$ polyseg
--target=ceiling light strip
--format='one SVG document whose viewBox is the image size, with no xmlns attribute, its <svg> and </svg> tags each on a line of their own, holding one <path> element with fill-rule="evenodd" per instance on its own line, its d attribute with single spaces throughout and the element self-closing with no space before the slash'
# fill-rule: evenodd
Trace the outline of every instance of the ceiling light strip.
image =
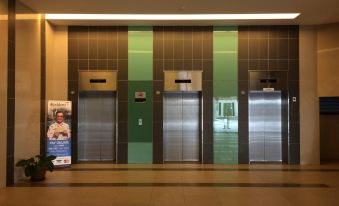
<svg viewBox="0 0 339 206">
<path fill-rule="evenodd" d="M 46 14 L 46 19 L 51 20 L 259 20 L 280 19 L 294 19 L 300 15 L 300 13 L 263 13 L 261 14 Z"/>
</svg>

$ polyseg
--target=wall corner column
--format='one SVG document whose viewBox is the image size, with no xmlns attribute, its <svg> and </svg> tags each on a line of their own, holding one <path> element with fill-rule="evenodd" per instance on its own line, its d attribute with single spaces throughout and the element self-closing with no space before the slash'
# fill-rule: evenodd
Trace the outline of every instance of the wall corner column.
<svg viewBox="0 0 339 206">
<path fill-rule="evenodd" d="M 313 26 L 300 26 L 300 32 L 299 30 L 300 40 L 299 44 L 300 66 L 300 164 L 320 164 L 320 145 L 319 122 L 319 105 L 317 77 L 317 28 Z"/>
</svg>

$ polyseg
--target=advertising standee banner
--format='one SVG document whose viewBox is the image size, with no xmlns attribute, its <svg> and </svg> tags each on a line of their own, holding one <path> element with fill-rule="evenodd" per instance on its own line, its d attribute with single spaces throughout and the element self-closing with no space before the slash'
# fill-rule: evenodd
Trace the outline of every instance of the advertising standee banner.
<svg viewBox="0 0 339 206">
<path fill-rule="evenodd" d="M 65 101 L 49 100 L 48 103 L 47 126 L 48 130 L 47 131 L 47 155 L 54 155 L 57 157 L 53 162 L 55 166 L 70 166 L 71 162 L 71 101 Z"/>
</svg>

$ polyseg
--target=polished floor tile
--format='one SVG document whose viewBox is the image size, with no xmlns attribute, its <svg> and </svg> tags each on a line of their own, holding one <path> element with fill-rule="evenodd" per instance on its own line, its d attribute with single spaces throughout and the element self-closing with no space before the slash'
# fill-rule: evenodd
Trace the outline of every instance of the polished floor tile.
<svg viewBox="0 0 339 206">
<path fill-rule="evenodd" d="M 27 180 L 23 180 L 11 187 L 0 189 L 0 206 L 15 206 L 20 205 L 35 206 L 50 205 L 54 206 L 93 205 L 97 206 L 116 205 L 154 206 L 158 205 L 165 206 L 169 205 L 180 206 L 197 206 L 201 205 L 214 206 L 224 206 L 242 205 L 261 206 L 265 205 L 284 206 L 304 205 L 311 206 L 339 206 L 339 164 L 302 166 L 278 165 L 211 165 L 189 164 L 141 165 L 91 164 L 78 164 L 69 169 L 63 169 L 48 173 L 46 181 L 39 183 L 31 183 Z"/>
</svg>

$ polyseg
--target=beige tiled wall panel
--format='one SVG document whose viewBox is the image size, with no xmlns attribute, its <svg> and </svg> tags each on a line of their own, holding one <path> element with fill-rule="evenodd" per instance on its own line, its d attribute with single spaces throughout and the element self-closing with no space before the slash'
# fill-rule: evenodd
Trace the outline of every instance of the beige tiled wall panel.
<svg viewBox="0 0 339 206">
<path fill-rule="evenodd" d="M 299 34 L 300 62 L 300 123 L 300 143 L 301 147 L 300 150 L 301 164 L 319 164 L 320 160 L 320 148 L 319 125 L 319 103 L 317 91 L 317 32 L 316 28 L 312 27 L 302 27 L 301 25 Z"/>
<path fill-rule="evenodd" d="M 339 23 L 335 23 L 337 24 L 332 24 L 322 25 L 318 27 L 318 50 L 330 49 L 339 47 L 339 38 L 338 40 L 339 32 Z"/>
<path fill-rule="evenodd" d="M 40 21 L 38 13 L 34 15 L 30 14 L 28 19 L 16 19 L 16 49 L 15 58 L 16 69 L 15 82 L 16 86 L 15 91 L 15 151 L 15 162 L 23 158 L 27 158 L 40 153 L 40 83 L 41 73 L 40 64 L 41 52 L 40 47 L 41 43 L 40 36 Z M 23 171 L 19 168 L 15 168 L 15 182 L 23 176 Z M 21 8 L 16 10 L 26 12 L 26 9 L 18 4 L 16 5 Z M 29 10 L 27 13 L 31 13 Z"/>
<path fill-rule="evenodd" d="M 332 51 L 322 52 L 318 52 L 318 82 L 319 96 L 339 96 L 339 47 Z"/>
<path fill-rule="evenodd" d="M 319 26 L 318 31 L 318 88 L 319 96 L 339 96 L 339 37 L 339 23 L 331 24 Z"/>
<path fill-rule="evenodd" d="M 1 18 L 0 21 L 0 188 L 5 186 L 6 176 L 5 172 L 6 170 L 6 146 L 7 114 L 7 58 L 8 52 L 7 54 L 8 44 L 8 23 L 6 18 Z M 7 0 L 0 0 L 0 16 L 5 17 L 7 14 Z"/>
<path fill-rule="evenodd" d="M 46 21 L 46 100 L 67 100 L 68 78 L 68 34 L 68 30 L 67 26 L 54 26 Z"/>
<path fill-rule="evenodd" d="M 339 37 L 339 23 L 334 24 L 322 25 L 318 27 L 318 94 L 320 97 L 339 96 Z M 320 120 L 320 127 L 321 149 L 321 160 L 324 161 L 338 160 L 339 157 L 338 146 L 339 141 L 338 136 L 339 115 L 321 115 Z"/>
</svg>

